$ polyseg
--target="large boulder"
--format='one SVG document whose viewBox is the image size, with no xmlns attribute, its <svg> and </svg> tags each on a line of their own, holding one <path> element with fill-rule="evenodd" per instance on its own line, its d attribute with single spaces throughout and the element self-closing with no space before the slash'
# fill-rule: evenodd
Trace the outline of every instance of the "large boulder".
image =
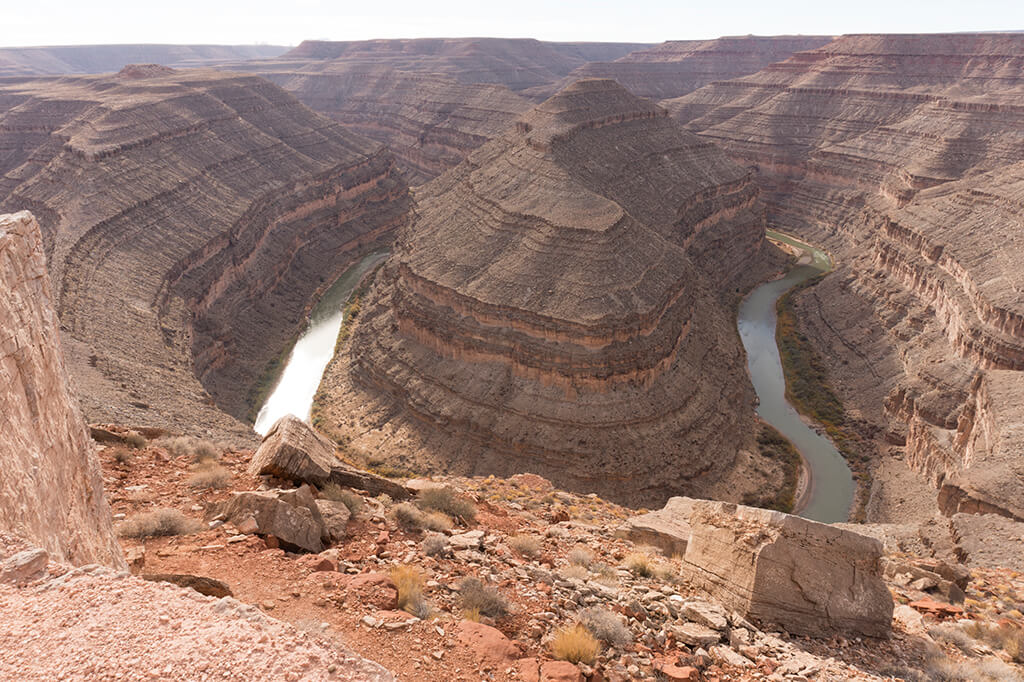
<svg viewBox="0 0 1024 682">
<path fill-rule="evenodd" d="M 323 539 L 326 532 L 323 518 L 308 485 L 292 490 L 247 491 L 234 493 L 224 512 L 227 519 L 241 528 L 253 528 L 257 534 L 274 537 L 286 546 L 317 553 L 324 549 Z"/>
<path fill-rule="evenodd" d="M 691 534 L 684 558 L 684 569 L 696 586 L 735 612 L 766 624 L 777 624 L 792 633 L 825 637 L 837 632 L 886 638 L 891 630 L 893 600 L 882 578 L 882 544 L 876 539 L 784 513 L 720 502 L 689 500 Z"/>
<path fill-rule="evenodd" d="M 671 497 L 663 509 L 629 518 L 616 531 L 616 536 L 628 539 L 638 545 L 648 545 L 660 549 L 668 556 L 681 556 L 685 554 L 691 532 L 689 517 L 694 500 L 686 497 Z"/>
<path fill-rule="evenodd" d="M 314 431 L 310 425 L 293 415 L 286 415 L 277 421 L 268 432 L 251 460 L 249 471 L 252 475 L 269 475 L 299 484 L 307 483 L 321 487 L 328 483 L 363 490 L 373 495 L 386 494 L 395 499 L 404 499 L 410 496 L 409 492 L 402 486 L 386 478 L 362 471 L 337 459 L 333 443 Z"/>
</svg>

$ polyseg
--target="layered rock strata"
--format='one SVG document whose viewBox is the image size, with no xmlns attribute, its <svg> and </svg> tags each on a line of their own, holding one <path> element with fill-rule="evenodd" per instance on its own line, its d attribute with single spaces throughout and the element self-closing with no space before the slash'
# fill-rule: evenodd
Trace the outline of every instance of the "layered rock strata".
<svg viewBox="0 0 1024 682">
<path fill-rule="evenodd" d="M 103 493 L 101 471 L 66 370 L 56 313 L 38 224 L 29 212 L 0 216 L 0 434 L 0 527 L 47 551 L 52 558 L 75 564 L 98 563 L 118 569 L 126 566 L 113 530 L 110 511 Z"/>
<path fill-rule="evenodd" d="M 1024 281 L 1018 264 L 1024 256 L 1024 95 L 1024 36 L 1011 34 L 846 37 L 743 78 L 713 84 L 665 104 L 688 127 L 724 147 L 736 159 L 757 170 L 773 226 L 817 239 L 836 251 L 841 265 L 829 290 L 843 294 L 853 306 L 822 306 L 809 291 L 799 299 L 802 313 L 821 320 L 812 324 L 814 337 L 826 356 L 841 360 L 834 369 L 857 412 L 877 416 L 874 427 L 892 443 L 905 444 L 906 461 L 938 489 L 937 502 L 944 511 L 992 511 L 1019 518 L 1024 479 L 1012 437 L 1024 397 L 1015 375 L 1024 369 Z M 859 378 L 843 368 L 848 363 L 871 368 Z M 871 328 L 885 331 L 880 339 Z"/>
<path fill-rule="evenodd" d="M 754 73 L 770 64 L 787 59 L 795 53 L 819 47 L 831 41 L 833 37 L 821 36 L 741 36 L 737 37 L 724 37 L 712 40 L 669 41 L 647 49 L 638 50 L 613 61 L 593 61 L 576 69 L 567 77 L 568 81 L 586 78 L 613 78 L 636 95 L 660 100 L 682 96 L 712 82 L 734 78 Z"/>
<path fill-rule="evenodd" d="M 751 454 L 738 452 L 752 441 L 752 413 L 741 407 L 753 400 L 733 322 L 717 293 L 736 285 L 757 256 L 763 240 L 761 217 L 747 172 L 730 163 L 718 150 L 681 130 L 657 106 L 634 97 L 613 81 L 577 82 L 523 117 L 513 129 L 474 152 L 464 163 L 419 190 L 415 220 L 401 237 L 362 309 L 350 342 L 329 367 L 317 401 L 324 427 L 351 448 L 407 466 L 494 473 L 538 472 L 566 485 L 633 502 L 663 499 L 680 490 L 707 490 L 743 459 L 750 470 L 758 467 Z"/>
<path fill-rule="evenodd" d="M 443 75 L 465 83 L 486 83 L 503 85 L 515 91 L 551 84 L 587 62 L 597 60 L 612 60 L 649 45 L 637 43 L 570 43 L 546 42 L 530 39 L 483 38 L 441 38 L 437 39 L 403 39 L 335 42 L 307 40 L 281 57 L 291 61 L 310 60 L 343 62 L 351 64 L 382 64 L 398 70 Z"/>
<path fill-rule="evenodd" d="M 72 373 L 83 387 L 83 406 L 90 421 L 150 424 L 189 433 L 250 435 L 244 419 L 258 377 L 301 326 L 310 300 L 364 250 L 390 240 L 394 228 L 404 220 L 409 205 L 407 188 L 386 150 L 314 113 L 279 88 L 259 78 L 208 71 L 177 72 L 163 67 L 129 67 L 116 76 L 71 77 L 6 84 L 0 88 L 0 207 L 33 209 L 40 221 Z"/>
<path fill-rule="evenodd" d="M 297 64 L 290 60 L 280 60 L 272 65 L 260 61 L 257 73 L 292 93 L 306 105 L 345 125 L 349 129 L 386 145 L 394 154 L 410 183 L 419 184 L 435 177 L 458 164 L 472 151 L 507 128 L 534 104 L 501 85 L 463 82 L 441 75 L 398 70 L 384 64 L 349 63 L 344 61 L 308 62 Z"/>
</svg>

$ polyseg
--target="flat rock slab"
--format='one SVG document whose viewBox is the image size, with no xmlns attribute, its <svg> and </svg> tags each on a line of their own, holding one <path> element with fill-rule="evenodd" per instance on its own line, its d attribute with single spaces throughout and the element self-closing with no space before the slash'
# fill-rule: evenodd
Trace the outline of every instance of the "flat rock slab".
<svg viewBox="0 0 1024 682">
<path fill-rule="evenodd" d="M 696 586 L 729 609 L 766 624 L 776 624 L 795 634 L 826 636 L 839 632 L 886 638 L 891 630 L 893 600 L 882 578 L 882 543 L 872 538 L 784 513 L 719 502 L 691 500 L 689 518 L 691 535 L 684 558 L 684 570 Z"/>
<path fill-rule="evenodd" d="M 658 548 L 668 556 L 681 556 L 685 554 L 691 531 L 689 520 L 693 499 L 682 497 L 674 497 L 669 499 L 664 508 L 630 518 L 616 530 L 616 536 L 627 539 L 638 545 L 648 545 Z"/>
<path fill-rule="evenodd" d="M 192 589 L 204 595 L 220 598 L 234 596 L 229 584 L 217 579 L 189 574 L 144 574 L 140 576 L 145 580 L 156 582 L 165 582 Z"/>
</svg>

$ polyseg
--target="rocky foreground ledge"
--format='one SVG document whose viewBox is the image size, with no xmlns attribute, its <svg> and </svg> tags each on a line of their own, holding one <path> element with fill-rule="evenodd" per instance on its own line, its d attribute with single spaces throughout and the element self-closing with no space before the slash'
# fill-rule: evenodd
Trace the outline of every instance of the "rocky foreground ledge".
<svg viewBox="0 0 1024 682">
<path fill-rule="evenodd" d="M 338 642 L 387 668 L 399 679 L 490 680 L 860 680 L 905 679 L 1014 680 L 1020 676 L 1013 640 L 1021 634 L 1024 581 L 1018 572 L 979 566 L 970 571 L 954 562 L 885 549 L 890 545 L 844 529 L 742 506 L 676 498 L 664 510 L 640 515 L 595 496 L 565 493 L 538 476 L 398 480 L 411 502 L 321 480 L 320 486 L 302 481 L 295 473 L 325 472 L 315 438 L 293 437 L 302 422 L 286 420 L 259 452 L 216 451 L 216 462 L 201 444 L 161 438 L 134 450 L 113 441 L 101 447 L 107 490 L 123 533 L 139 536 L 140 522 L 165 507 L 185 521 L 169 535 L 123 538 L 133 573 L 149 576 L 192 576 L 220 581 L 239 602 Z M 257 494 L 279 511 L 228 513 L 235 501 Z M 314 536 L 327 549 L 303 552 L 293 541 Z M 364 472 L 366 487 L 378 485 L 377 477 Z"/>
</svg>

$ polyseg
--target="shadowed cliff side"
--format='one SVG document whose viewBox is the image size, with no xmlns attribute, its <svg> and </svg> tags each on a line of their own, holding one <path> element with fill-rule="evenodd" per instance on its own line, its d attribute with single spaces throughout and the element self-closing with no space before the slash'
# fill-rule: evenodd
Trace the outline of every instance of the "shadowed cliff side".
<svg viewBox="0 0 1024 682">
<path fill-rule="evenodd" d="M 743 281 L 763 244 L 763 227 L 749 175 L 712 146 L 683 131 L 650 101 L 637 99 L 611 80 L 579 81 L 524 116 L 514 128 L 477 150 L 461 165 L 419 190 L 416 220 L 402 234 L 389 261 L 362 306 L 352 337 L 329 367 L 318 397 L 318 424 L 357 453 L 383 458 L 391 465 L 479 473 L 539 472 L 573 488 L 649 505 L 685 489 L 711 492 L 714 485 L 736 474 L 730 495 L 778 483 L 754 454 L 753 394 L 730 312 L 718 295 Z"/>
<path fill-rule="evenodd" d="M 71 370 L 83 389 L 83 406 L 89 420 L 152 424 L 181 431 L 251 437 L 244 419 L 258 377 L 300 327 L 311 299 L 362 252 L 387 241 L 408 212 L 408 190 L 387 151 L 314 113 L 279 88 L 259 78 L 207 71 L 176 72 L 165 67 L 130 67 L 113 76 L 69 77 L 8 84 L 0 89 L 0 207 L 32 209 L 40 220 Z"/>
<path fill-rule="evenodd" d="M 110 510 L 104 496 L 101 470 L 76 399 L 69 386 L 38 224 L 30 213 L 25 212 L 0 216 L 0 427 L 0 528 L 18 535 L 50 553 L 51 558 L 76 564 L 98 563 L 117 568 L 125 568 L 121 550 L 113 532 Z"/>
</svg>

